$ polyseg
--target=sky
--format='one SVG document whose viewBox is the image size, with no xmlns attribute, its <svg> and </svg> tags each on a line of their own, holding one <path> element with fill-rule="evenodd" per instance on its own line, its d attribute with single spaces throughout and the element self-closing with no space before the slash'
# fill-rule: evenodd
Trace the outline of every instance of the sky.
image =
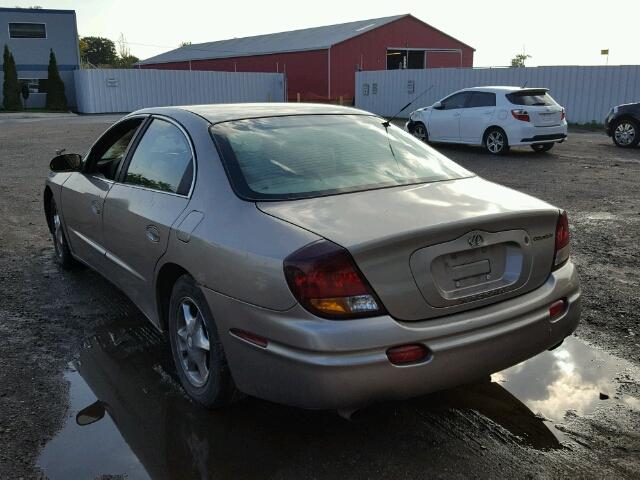
<svg viewBox="0 0 640 480">
<path fill-rule="evenodd" d="M 182 0 L 175 2 L 160 0 L 11 0 L 0 5 L 6 7 L 39 5 L 44 8 L 74 9 L 77 13 L 78 27 L 80 36 L 104 36 L 116 41 L 123 34 L 132 54 L 144 59 L 178 47 L 183 40 L 198 43 L 408 13 L 475 48 L 474 67 L 506 66 L 517 53 L 531 54 L 526 66 L 553 65 L 604 65 L 607 59 L 600 54 L 601 49 L 610 49 L 608 65 L 640 64 L 640 50 L 636 39 L 640 12 L 640 0 L 623 1 L 623 8 L 615 8 L 610 4 L 588 0 L 554 0 L 522 1 L 518 0 L 456 1 L 427 0 L 402 4 L 396 1 L 324 0 L 316 2 L 275 0 L 267 1 L 248 1 Z"/>
</svg>

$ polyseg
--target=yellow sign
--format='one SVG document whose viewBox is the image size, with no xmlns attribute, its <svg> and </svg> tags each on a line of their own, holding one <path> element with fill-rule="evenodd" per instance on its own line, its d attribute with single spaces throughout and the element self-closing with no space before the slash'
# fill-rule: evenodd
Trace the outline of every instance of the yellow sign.
<svg viewBox="0 0 640 480">
<path fill-rule="evenodd" d="M 609 55 L 609 49 L 602 49 L 601 51 L 601 55 Z"/>
</svg>

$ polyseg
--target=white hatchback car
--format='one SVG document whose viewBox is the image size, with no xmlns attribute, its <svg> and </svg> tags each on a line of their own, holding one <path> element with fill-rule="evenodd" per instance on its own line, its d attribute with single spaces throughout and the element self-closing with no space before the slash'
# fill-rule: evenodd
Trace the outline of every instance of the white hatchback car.
<svg viewBox="0 0 640 480">
<path fill-rule="evenodd" d="M 435 103 L 431 106 L 419 109 L 411 113 L 410 118 L 405 127 L 407 131 L 426 141 L 482 145 L 491 153 L 497 155 L 506 153 L 511 146 L 529 145 L 534 151 L 543 152 L 550 150 L 556 142 L 563 142 L 567 136 L 567 125 L 564 108 L 557 103 L 548 93 L 547 88 L 500 87 L 477 87 L 460 90 Z"/>
</svg>

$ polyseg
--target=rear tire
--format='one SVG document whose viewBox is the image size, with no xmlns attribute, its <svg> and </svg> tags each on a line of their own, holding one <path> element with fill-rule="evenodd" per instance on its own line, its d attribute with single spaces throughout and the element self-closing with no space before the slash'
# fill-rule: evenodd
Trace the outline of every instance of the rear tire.
<svg viewBox="0 0 640 480">
<path fill-rule="evenodd" d="M 483 143 L 485 147 L 486 151 L 493 155 L 502 155 L 507 154 L 510 148 L 506 134 L 502 128 L 494 127 L 489 129 L 485 134 Z"/>
<path fill-rule="evenodd" d="M 543 144 L 535 144 L 531 145 L 532 151 L 540 153 L 547 152 L 553 148 L 554 144 L 555 143 L 545 143 Z"/>
<path fill-rule="evenodd" d="M 189 396 L 198 403 L 209 408 L 221 408 L 233 403 L 238 394 L 230 372 L 215 322 L 203 293 L 190 275 L 183 275 L 176 282 L 173 288 L 170 300 L 168 326 L 172 355 L 177 373 L 183 387 Z"/>
<path fill-rule="evenodd" d="M 62 220 L 59 214 L 55 200 L 51 199 L 50 210 L 50 223 L 52 231 L 52 238 L 54 245 L 55 258 L 58 264 L 64 269 L 68 270 L 72 268 L 77 264 L 71 253 L 68 244 L 62 223 Z"/>
<path fill-rule="evenodd" d="M 618 120 L 614 125 L 612 138 L 614 142 L 618 147 L 625 148 L 632 148 L 637 146 L 640 141 L 640 127 L 637 122 L 629 119 Z"/>
</svg>

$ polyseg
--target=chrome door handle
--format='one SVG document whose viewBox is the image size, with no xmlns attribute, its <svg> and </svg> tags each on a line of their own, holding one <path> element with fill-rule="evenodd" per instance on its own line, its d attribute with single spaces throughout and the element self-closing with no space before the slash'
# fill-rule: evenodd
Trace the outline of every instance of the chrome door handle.
<svg viewBox="0 0 640 480">
<path fill-rule="evenodd" d="M 146 238 L 150 241 L 155 243 L 159 242 L 160 238 L 160 233 L 157 227 L 152 225 L 150 225 L 146 227 Z"/>
</svg>

